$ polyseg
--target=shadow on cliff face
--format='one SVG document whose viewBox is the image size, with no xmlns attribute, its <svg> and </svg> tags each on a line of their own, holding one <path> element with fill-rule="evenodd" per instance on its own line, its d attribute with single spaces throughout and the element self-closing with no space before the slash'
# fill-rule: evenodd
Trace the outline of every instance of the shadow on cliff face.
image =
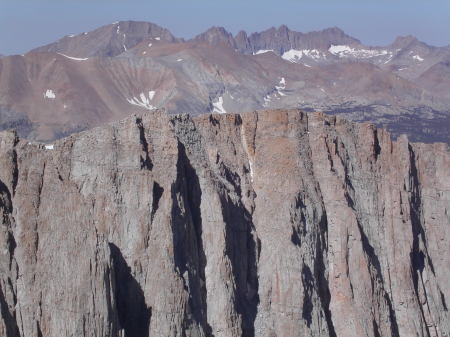
<svg viewBox="0 0 450 337">
<path fill-rule="evenodd" d="M 193 321 L 203 328 L 206 337 L 213 337 L 212 329 L 208 322 L 207 315 L 207 299 L 205 270 L 206 266 L 206 257 L 203 245 L 202 235 L 203 229 L 201 214 L 201 197 L 202 193 L 199 178 L 186 153 L 186 149 L 183 143 L 179 142 L 178 147 L 179 155 L 177 165 L 177 179 L 172 189 L 172 198 L 173 202 L 172 215 L 172 226 L 175 264 L 180 276 L 183 280 L 185 289 L 189 294 L 188 305 L 188 309 L 185 314 L 185 327 L 191 326 Z"/>
<path fill-rule="evenodd" d="M 6 330 L 6 337 L 16 337 L 20 336 L 19 331 L 17 324 L 16 318 L 14 316 L 9 310 L 8 305 L 6 302 L 4 294 L 0 283 L 0 310 L 1 318 L 4 322 Z"/>
<path fill-rule="evenodd" d="M 235 304 L 236 311 L 242 316 L 242 337 L 255 337 L 255 332 L 254 322 L 257 314 L 257 308 L 259 303 L 257 265 L 259 246 L 258 239 L 253 235 L 254 229 L 251 216 L 247 210 L 241 205 L 237 205 L 230 200 L 227 196 L 222 196 L 221 199 L 223 216 L 226 226 L 226 253 L 232 263 L 233 276 L 235 280 L 236 288 Z"/>
<path fill-rule="evenodd" d="M 119 248 L 112 243 L 109 243 L 115 272 L 116 290 L 115 296 L 120 326 L 125 332 L 125 337 L 149 337 L 149 326 L 151 318 L 151 309 L 146 306 L 144 294 L 142 289 L 131 273 L 131 269 L 127 264 Z"/>
</svg>

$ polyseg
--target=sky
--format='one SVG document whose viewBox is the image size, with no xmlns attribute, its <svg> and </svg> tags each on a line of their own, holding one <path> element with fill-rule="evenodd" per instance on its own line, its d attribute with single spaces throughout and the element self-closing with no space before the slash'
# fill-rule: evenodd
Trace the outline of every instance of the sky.
<svg viewBox="0 0 450 337">
<path fill-rule="evenodd" d="M 153 22 L 168 29 L 177 37 L 191 38 L 212 26 L 222 26 L 234 34 L 243 29 L 250 33 L 285 24 L 291 29 L 306 32 L 336 26 L 368 45 L 385 45 L 391 43 L 398 35 L 413 35 L 430 45 L 441 46 L 450 45 L 450 0 L 266 0 L 158 0 L 0 0 L 0 54 L 6 55 L 23 53 L 31 49 L 54 41 L 68 34 L 76 34 L 94 29 L 106 24 L 122 20 L 136 20 Z"/>
</svg>

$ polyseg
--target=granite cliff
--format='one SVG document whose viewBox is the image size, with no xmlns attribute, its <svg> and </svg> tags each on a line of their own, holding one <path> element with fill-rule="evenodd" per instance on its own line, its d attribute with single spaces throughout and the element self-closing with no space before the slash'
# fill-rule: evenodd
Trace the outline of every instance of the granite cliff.
<svg viewBox="0 0 450 337">
<path fill-rule="evenodd" d="M 336 116 L 290 110 L 278 110 L 239 114 L 203 115 L 193 118 L 186 115 L 169 116 L 160 110 L 130 117 L 125 120 L 72 135 L 47 146 L 19 139 L 13 131 L 0 132 L 0 337 L 114 336 L 205 336 L 226 337 L 249 336 L 449 336 L 450 256 L 450 160 L 448 144 L 410 144 L 405 136 L 393 141 L 388 133 L 369 124 L 355 124 Z"/>
</svg>

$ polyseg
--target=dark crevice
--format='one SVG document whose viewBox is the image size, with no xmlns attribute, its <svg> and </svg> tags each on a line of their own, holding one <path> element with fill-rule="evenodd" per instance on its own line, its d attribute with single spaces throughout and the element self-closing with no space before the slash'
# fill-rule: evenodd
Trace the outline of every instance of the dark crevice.
<svg viewBox="0 0 450 337">
<path fill-rule="evenodd" d="M 312 298 L 314 286 L 314 278 L 312 273 L 310 269 L 307 265 L 304 265 L 302 269 L 302 278 L 304 298 L 303 302 L 302 315 L 306 322 L 308 327 L 310 327 L 312 322 L 312 317 L 313 305 Z"/>
<path fill-rule="evenodd" d="M 381 337 L 381 336 L 378 325 L 375 319 L 373 319 L 372 322 L 373 327 L 374 337 Z"/>
<path fill-rule="evenodd" d="M 384 298 L 388 306 L 389 312 L 389 318 L 391 325 L 390 323 L 391 334 L 393 337 L 397 337 L 400 336 L 399 331 L 398 324 L 396 318 L 396 314 L 391 301 L 390 298 L 386 292 L 384 295 Z"/>
<path fill-rule="evenodd" d="M 141 159 L 141 169 L 146 168 L 144 169 L 151 170 L 152 170 L 153 166 L 153 164 L 149 156 L 149 148 L 148 143 L 145 136 L 145 132 L 141 118 L 137 118 L 136 121 L 136 126 L 137 124 L 139 130 L 140 142 L 142 146 L 142 148 L 145 154 L 145 158 L 141 156 L 140 161 Z"/>
<path fill-rule="evenodd" d="M 7 243 L 9 254 L 10 261 L 9 262 L 9 269 L 11 270 L 14 257 L 15 250 L 17 246 L 13 233 L 12 234 L 11 230 L 8 230 L 7 237 Z"/>
<path fill-rule="evenodd" d="M 294 226 L 292 228 L 291 241 L 294 245 L 299 246 L 301 245 L 301 240 L 297 230 Z"/>
<path fill-rule="evenodd" d="M 178 149 L 179 155 L 177 165 L 177 178 L 175 185 L 172 189 L 172 200 L 174 200 L 172 212 L 172 225 L 174 248 L 174 253 L 175 265 L 184 281 L 186 290 L 189 294 L 188 306 L 184 324 L 186 330 L 191 325 L 200 325 L 203 329 L 206 337 L 213 337 L 212 329 L 208 322 L 207 317 L 206 299 L 207 299 L 205 270 L 206 266 L 206 255 L 203 246 L 202 231 L 203 233 L 201 211 L 201 197 L 202 193 L 199 178 L 186 153 L 186 149 L 183 143 L 178 142 Z M 176 194 L 181 193 L 181 200 Z M 188 280 L 185 279 L 187 273 Z M 189 289 L 186 287 L 189 283 Z"/>
<path fill-rule="evenodd" d="M 410 180 L 410 199 L 409 204 L 412 229 L 413 242 L 412 243 L 412 249 L 410 253 L 411 271 L 416 299 L 420 309 L 427 335 L 430 336 L 429 328 L 426 320 L 423 306 L 419 296 L 419 277 L 422 278 L 422 274 L 425 267 L 425 261 L 431 261 L 431 259 L 427 253 L 425 234 L 421 222 L 421 193 L 415 154 L 412 146 L 408 144 L 410 158 L 410 170 L 409 174 Z M 420 240 L 423 243 L 425 252 L 420 249 Z"/>
<path fill-rule="evenodd" d="M 20 336 L 16 318 L 14 313 L 9 312 L 8 302 L 7 304 L 0 282 L 0 304 L 1 316 L 5 324 L 6 333 L 6 337 L 18 337 Z"/>
<path fill-rule="evenodd" d="M 371 245 L 367 236 L 358 218 L 356 219 L 357 225 L 360 235 L 361 240 L 362 248 L 367 258 L 368 266 L 368 271 L 371 276 L 372 288 L 373 292 L 377 287 L 383 293 L 383 297 L 389 309 L 390 326 L 391 330 L 391 335 L 395 337 L 399 335 L 398 325 L 395 312 L 393 308 L 391 300 L 384 288 L 384 279 L 382 273 L 381 264 L 373 246 Z M 350 195 L 346 191 L 345 196 L 348 202 L 348 206 L 352 208 L 354 212 L 358 215 L 358 213 L 354 207 L 354 202 Z M 372 272 L 374 268 L 375 273 Z"/>
<path fill-rule="evenodd" d="M 7 186 L 1 181 L 0 182 L 0 207 L 2 207 L 5 211 L 5 213 L 11 213 L 13 209 L 11 194 Z"/>
<path fill-rule="evenodd" d="M 149 337 L 149 328 L 151 317 L 151 308 L 148 308 L 145 302 L 145 297 L 142 288 L 132 274 L 131 270 L 118 247 L 114 243 L 109 243 L 115 274 L 115 285 L 116 283 L 115 296 L 120 327 L 124 330 L 124 337 Z"/>
<path fill-rule="evenodd" d="M 377 160 L 381 152 L 381 148 L 379 142 L 378 134 L 378 130 L 376 128 L 374 131 L 374 150 L 375 160 Z"/>
<path fill-rule="evenodd" d="M 159 207 L 159 203 L 161 198 L 164 191 L 164 190 L 156 181 L 153 183 L 152 194 L 152 205 L 151 218 L 151 222 L 153 222 L 154 216 Z"/>
<path fill-rule="evenodd" d="M 321 303 L 322 308 L 324 313 L 330 337 L 337 337 L 332 319 L 332 315 L 330 309 L 331 294 L 329 287 L 329 282 L 326 274 L 324 271 L 326 270 L 324 258 L 323 254 L 328 251 L 327 243 L 328 223 L 327 216 L 324 209 L 324 213 L 323 213 L 319 223 L 320 234 L 319 238 L 316 242 L 316 257 L 314 267 L 314 274 L 316 275 L 318 282 L 318 293 Z"/>
<path fill-rule="evenodd" d="M 37 337 L 43 337 L 42 331 L 40 326 L 40 322 L 38 321 L 36 321 L 37 327 Z"/>
<path fill-rule="evenodd" d="M 226 227 L 226 253 L 231 262 L 236 287 L 235 306 L 236 312 L 242 316 L 242 337 L 255 337 L 255 329 L 254 325 L 257 312 L 257 307 L 260 301 L 258 291 L 259 287 L 257 271 L 257 263 L 259 256 L 259 244 L 252 221 L 252 217 L 242 204 L 236 204 L 225 195 L 221 195 L 222 212 Z"/>
<path fill-rule="evenodd" d="M 440 295 L 442 304 L 445 311 L 448 311 L 448 308 L 446 302 L 445 297 L 441 290 L 439 290 Z"/>
<path fill-rule="evenodd" d="M 9 255 L 9 268 L 11 271 L 12 264 L 14 257 L 15 250 L 17 246 L 14 236 L 11 230 L 11 221 L 10 217 L 13 210 L 13 205 L 10 192 L 6 185 L 0 180 L 0 214 L 3 214 L 3 219 L 0 219 L 1 222 L 6 225 L 8 229 L 6 234 L 7 236 L 6 241 L 8 249 Z"/>
</svg>

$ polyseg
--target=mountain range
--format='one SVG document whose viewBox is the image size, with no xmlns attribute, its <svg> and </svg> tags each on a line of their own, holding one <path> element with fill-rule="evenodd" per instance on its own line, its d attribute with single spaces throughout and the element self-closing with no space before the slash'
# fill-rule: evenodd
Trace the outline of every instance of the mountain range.
<svg viewBox="0 0 450 337">
<path fill-rule="evenodd" d="M 23 55 L 4 56 L 0 60 L 0 129 L 16 128 L 20 135 L 29 139 L 46 142 L 145 110 L 164 108 L 168 114 L 187 112 L 194 115 L 212 112 L 220 113 L 296 107 L 308 111 L 322 111 L 332 114 L 340 114 L 352 120 L 373 122 L 390 130 L 395 138 L 404 133 L 414 141 L 430 142 L 437 141 L 450 143 L 449 129 L 450 121 L 450 47 L 432 47 L 411 36 L 397 38 L 392 44 L 382 47 L 366 46 L 338 28 L 331 28 L 316 32 L 305 33 L 295 32 L 284 26 L 249 35 L 242 31 L 234 36 L 221 27 L 213 27 L 188 41 L 175 37 L 166 29 L 154 24 L 145 22 L 121 21 L 76 35 L 66 36 L 55 42 L 35 49 Z"/>
</svg>

